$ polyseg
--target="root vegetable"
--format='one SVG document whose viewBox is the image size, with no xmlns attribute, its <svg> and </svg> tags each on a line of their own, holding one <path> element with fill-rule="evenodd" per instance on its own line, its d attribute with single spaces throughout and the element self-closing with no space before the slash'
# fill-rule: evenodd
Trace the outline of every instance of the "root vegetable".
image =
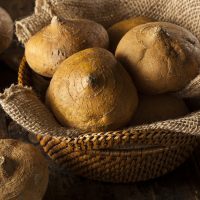
<svg viewBox="0 0 200 200">
<path fill-rule="evenodd" d="M 139 103 L 138 108 L 133 118 L 132 123 L 133 125 L 146 124 L 164 120 L 172 119 L 183 116 L 189 113 L 189 110 L 186 105 L 182 99 L 179 99 L 171 95 L 167 94 L 161 94 L 163 95 L 145 96 L 143 95 L 139 97 Z"/>
<path fill-rule="evenodd" d="M 84 130 L 98 131 L 113 130 L 119 128 L 127 124 L 135 112 L 138 102 L 137 92 L 133 83 L 129 75 L 123 67 L 118 63 L 113 55 L 107 50 L 99 48 L 91 48 L 79 52 L 66 59 L 59 67 L 52 79 L 46 95 L 47 103 L 50 107 L 57 118 L 63 125 Z"/>
<path fill-rule="evenodd" d="M 11 43 L 13 35 L 13 22 L 11 18 L 7 12 L 2 8 L 0 6 L 0 53 L 1 53 L 6 49 L 8 48 Z"/>
<path fill-rule="evenodd" d="M 56 17 L 53 17 L 51 24 L 44 28 L 29 39 L 25 46 L 25 55 L 28 63 L 33 70 L 40 75 L 48 77 L 52 77 L 56 70 L 59 64 L 64 60 L 73 54 L 81 50 L 92 47 L 98 47 L 107 48 L 109 43 L 108 35 L 106 31 L 103 26 L 92 21 L 88 20 L 81 19 L 75 20 L 68 20 L 63 22 Z"/>
<path fill-rule="evenodd" d="M 200 67 L 200 44 L 196 37 L 189 31 L 177 25 L 165 22 L 153 22 L 138 26 L 132 29 L 123 37 L 118 46 L 116 52 L 116 57 L 127 69 L 131 74 L 134 81 L 139 91 L 145 94 L 157 94 L 181 90 L 193 79 L 196 77 L 199 72 Z"/>
<path fill-rule="evenodd" d="M 110 41 L 110 47 L 113 52 L 114 52 L 119 42 L 124 35 L 131 29 L 139 25 L 154 21 L 153 19 L 146 17 L 140 16 L 138 17 L 133 17 L 119 22 L 111 26 L 108 30 L 109 37 Z"/>
<path fill-rule="evenodd" d="M 20 141 L 9 139 L 2 139 L 0 142 L 0 199 L 5 200 L 15 199 L 19 199 L 28 200 L 28 199 L 35 200 L 41 200 L 46 190 L 48 183 L 48 168 L 47 164 L 45 160 L 39 151 L 33 146 L 29 144 Z"/>
</svg>

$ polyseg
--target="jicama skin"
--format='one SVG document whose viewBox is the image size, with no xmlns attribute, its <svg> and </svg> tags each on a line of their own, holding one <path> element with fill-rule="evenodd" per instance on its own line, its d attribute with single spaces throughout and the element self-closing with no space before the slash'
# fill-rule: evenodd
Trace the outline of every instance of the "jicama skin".
<svg viewBox="0 0 200 200">
<path fill-rule="evenodd" d="M 32 145 L 18 140 L 8 139 L 1 139 L 0 142 L 0 199 L 4 200 L 17 199 L 23 199 L 42 200 L 43 197 L 47 188 L 49 175 L 47 162 L 43 156 L 36 147 Z"/>
<path fill-rule="evenodd" d="M 58 67 L 60 63 L 73 54 L 84 49 L 93 47 L 97 47 L 108 48 L 109 44 L 109 40 L 107 32 L 102 25 L 92 21 L 88 20 L 78 19 L 80 20 L 67 20 L 63 22 L 56 17 L 53 17 L 51 24 L 47 26 L 30 38 L 25 45 L 25 55 L 28 63 L 33 70 L 40 75 L 48 77 L 52 77 Z"/>
<path fill-rule="evenodd" d="M 0 53 L 1 53 L 6 49 L 8 48 L 11 43 L 13 36 L 13 22 L 11 18 L 7 12 L 2 8 L 0 6 Z"/>
<path fill-rule="evenodd" d="M 91 48 L 79 52 L 73 55 L 64 61 L 53 76 L 48 89 L 46 98 L 48 104 L 59 121 L 65 126 L 74 127 L 83 130 L 99 131 L 114 130 L 122 127 L 128 123 L 135 112 L 138 102 L 138 98 L 136 89 L 129 75 L 126 71 L 110 52 L 104 49 L 98 48 Z"/>
<path fill-rule="evenodd" d="M 183 100 L 169 94 L 160 94 L 158 95 L 149 96 L 145 95 L 140 95 L 139 98 L 139 104 L 136 112 L 131 122 L 131 125 L 137 125 L 153 123 L 159 121 L 174 119 L 180 117 L 182 117 L 189 113 L 189 110 Z"/>
<path fill-rule="evenodd" d="M 200 66 L 200 44 L 197 38 L 192 33 L 185 29 L 172 23 L 162 22 L 151 22 L 146 24 L 137 26 L 129 31 L 121 40 L 116 51 L 116 57 L 130 73 L 139 91 L 144 94 L 158 94 L 178 91 L 182 89 L 193 79 L 198 75 Z"/>
</svg>

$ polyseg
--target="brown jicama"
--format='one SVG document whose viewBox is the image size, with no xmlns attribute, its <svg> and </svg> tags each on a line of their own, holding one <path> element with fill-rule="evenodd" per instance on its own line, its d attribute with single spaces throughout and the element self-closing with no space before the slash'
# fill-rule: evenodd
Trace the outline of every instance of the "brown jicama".
<svg viewBox="0 0 200 200">
<path fill-rule="evenodd" d="M 114 52 L 119 42 L 124 35 L 131 29 L 139 25 L 154 21 L 156 21 L 152 19 L 147 17 L 141 16 L 137 17 L 133 17 L 119 22 L 111 26 L 108 30 L 109 37 L 110 41 L 110 47 L 113 52 Z"/>
<path fill-rule="evenodd" d="M 130 77 L 124 68 L 118 63 L 113 55 L 107 50 L 99 48 L 91 48 L 79 52 L 66 59 L 59 67 L 52 79 L 47 93 L 47 102 L 57 118 L 63 125 L 73 127 L 80 128 L 78 129 L 97 131 L 114 130 L 127 124 L 135 112 L 138 102 L 137 92 L 133 83 Z"/>
<path fill-rule="evenodd" d="M 0 142 L 0 199 L 5 200 L 13 200 L 18 199 L 29 200 L 27 199 L 36 200 L 42 200 L 48 184 L 48 167 L 46 162 L 44 158 L 38 150 L 33 146 L 29 144 L 24 143 L 20 141 L 9 139 L 2 139 Z"/>
<path fill-rule="evenodd" d="M 57 17 L 53 17 L 50 25 L 44 28 L 28 40 L 28 41 L 25 45 L 25 55 L 28 63 L 33 70 L 39 74 L 48 77 L 52 77 L 56 70 L 59 64 L 68 57 L 73 54 L 81 50 L 91 47 L 97 47 L 108 48 L 109 42 L 108 34 L 102 25 L 92 21 L 83 19 L 60 21 Z"/>
<path fill-rule="evenodd" d="M 11 18 L 7 12 L 2 8 L 0 6 L 0 53 L 1 53 L 7 48 L 8 48 L 11 43 L 13 35 L 13 22 Z"/>
<path fill-rule="evenodd" d="M 136 125 L 152 123 L 158 121 L 160 121 L 182 117 L 190 112 L 189 111 L 184 101 L 183 100 L 173 96 L 169 94 L 163 94 L 159 95 L 152 95 L 154 96 L 140 95 L 139 98 L 139 104 L 136 112 L 132 120 L 132 125 Z"/>
<path fill-rule="evenodd" d="M 200 63 L 200 44 L 197 38 L 189 31 L 177 25 L 165 22 L 151 22 L 146 24 L 137 26 L 129 31 L 121 40 L 117 48 L 116 54 L 117 59 L 123 63 L 123 64 L 131 74 L 139 91 L 146 94 L 155 94 L 176 91 L 183 89 L 188 83 L 198 75 Z"/>
</svg>

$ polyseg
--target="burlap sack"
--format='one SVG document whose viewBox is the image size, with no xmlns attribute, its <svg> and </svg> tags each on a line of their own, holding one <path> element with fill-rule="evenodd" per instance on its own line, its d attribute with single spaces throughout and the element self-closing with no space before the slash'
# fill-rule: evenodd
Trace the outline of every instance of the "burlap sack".
<svg viewBox="0 0 200 200">
<path fill-rule="evenodd" d="M 65 19 L 70 18 L 84 18 L 91 19 L 98 22 L 107 27 L 120 20 L 132 16 L 143 15 L 151 17 L 157 19 L 157 20 L 168 21 L 178 24 L 190 30 L 200 39 L 200 26 L 199 13 L 200 1 L 196 0 L 36 0 L 35 11 L 33 15 L 21 20 L 16 22 L 16 33 L 19 40 L 24 43 L 28 40 L 30 36 L 34 34 L 38 31 L 43 27 L 49 23 L 53 15 L 56 15 L 60 17 Z"/>
</svg>

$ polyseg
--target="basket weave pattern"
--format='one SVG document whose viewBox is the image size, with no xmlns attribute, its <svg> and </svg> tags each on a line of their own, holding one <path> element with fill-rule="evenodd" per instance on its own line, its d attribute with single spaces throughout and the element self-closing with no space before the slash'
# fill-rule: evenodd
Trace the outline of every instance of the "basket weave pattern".
<svg viewBox="0 0 200 200">
<path fill-rule="evenodd" d="M 4 108 L 11 116 L 16 121 L 33 133 L 36 134 L 39 141 L 45 152 L 54 160 L 62 166 L 67 168 L 79 175 L 98 180 L 113 182 L 132 182 L 144 180 L 160 176 L 172 170 L 185 161 L 193 150 L 196 144 L 196 136 L 199 132 L 199 111 L 182 119 L 180 119 L 155 123 L 151 125 L 132 127 L 123 130 L 100 133 L 80 133 L 79 131 L 63 128 L 56 122 L 51 114 L 31 89 L 22 87 L 30 83 L 29 77 L 30 71 L 24 58 L 19 69 L 19 74 L 18 78 L 19 86 L 12 86 L 15 91 L 15 104 L 8 100 L 14 98 L 6 96 L 6 103 L 2 103 Z M 24 107 L 23 114 L 18 111 Z M 27 114 L 29 118 L 27 121 Z"/>
</svg>

